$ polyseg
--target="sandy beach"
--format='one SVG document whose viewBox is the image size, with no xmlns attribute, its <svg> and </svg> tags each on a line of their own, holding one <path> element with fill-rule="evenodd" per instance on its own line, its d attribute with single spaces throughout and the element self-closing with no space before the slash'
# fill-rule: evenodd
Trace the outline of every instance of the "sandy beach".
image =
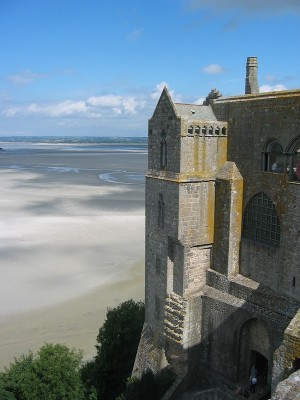
<svg viewBox="0 0 300 400">
<path fill-rule="evenodd" d="M 86 360 L 95 354 L 96 338 L 108 307 L 113 307 L 130 298 L 144 300 L 144 184 L 142 178 L 146 168 L 146 156 L 145 152 L 120 151 L 72 151 L 57 147 L 39 151 L 25 149 L 8 151 L 0 157 L 1 196 L 0 201 L 0 271 L 1 275 L 0 310 L 0 370 L 20 354 L 38 350 L 44 342 L 62 343 L 82 349 Z"/>
</svg>

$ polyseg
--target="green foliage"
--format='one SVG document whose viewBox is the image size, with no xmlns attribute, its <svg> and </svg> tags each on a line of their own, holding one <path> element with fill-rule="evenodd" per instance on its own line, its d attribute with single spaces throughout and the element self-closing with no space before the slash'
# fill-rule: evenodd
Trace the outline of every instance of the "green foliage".
<svg viewBox="0 0 300 400">
<path fill-rule="evenodd" d="M 135 377 L 129 377 L 127 380 L 126 387 L 126 391 L 120 397 L 120 399 L 115 399 L 118 400 L 129 400 L 127 399 L 134 400 L 140 400 L 141 396 L 141 388 L 140 381 Z"/>
<path fill-rule="evenodd" d="M 173 382 L 175 378 L 175 376 L 170 370 L 166 369 L 162 371 L 158 375 L 154 375 L 151 370 L 145 371 L 140 380 L 135 377 L 128 378 L 126 385 L 126 390 L 115 400 L 157 400 L 161 399 Z"/>
<path fill-rule="evenodd" d="M 85 399 L 84 392 L 84 387 L 81 380 L 80 372 L 80 368 L 82 357 L 82 352 L 74 349 L 70 349 L 63 345 L 45 344 L 39 351 L 35 357 L 31 351 L 28 355 L 23 355 L 17 359 L 2 373 L 0 373 L 0 398 L 4 400 L 81 400 Z"/>
<path fill-rule="evenodd" d="M 97 353 L 94 362 L 86 365 L 82 371 L 82 376 L 84 381 L 87 386 L 95 386 L 98 394 L 98 399 L 109 400 L 113 400 L 125 390 L 126 386 L 126 380 L 131 374 L 137 350 L 144 319 L 144 304 L 141 302 L 136 302 L 129 300 L 112 309 L 108 309 L 106 319 L 98 334 L 96 347 Z"/>
<path fill-rule="evenodd" d="M 100 329 L 97 339 L 97 354 L 94 360 L 81 366 L 82 358 L 82 351 L 70 349 L 63 345 L 45 344 L 35 355 L 31 352 L 16 359 L 4 372 L 0 373 L 0 400 L 7 400 L 113 400 L 125 390 L 127 379 L 131 374 L 144 320 L 144 303 L 130 300 L 108 310 L 106 320 Z M 135 381 L 131 379 L 128 384 L 128 392 L 131 400 L 139 400 L 139 390 Z"/>
</svg>

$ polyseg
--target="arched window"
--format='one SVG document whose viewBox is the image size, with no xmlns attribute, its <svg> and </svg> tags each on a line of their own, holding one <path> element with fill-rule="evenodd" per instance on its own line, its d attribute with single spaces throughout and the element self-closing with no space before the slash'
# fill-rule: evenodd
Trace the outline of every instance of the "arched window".
<svg viewBox="0 0 300 400">
<path fill-rule="evenodd" d="M 207 131 L 207 127 L 205 126 L 203 126 L 202 129 L 202 135 L 206 135 Z"/>
<path fill-rule="evenodd" d="M 226 135 L 227 131 L 226 127 L 223 127 L 222 130 L 222 135 Z"/>
<path fill-rule="evenodd" d="M 195 135 L 199 135 L 200 133 L 200 127 L 198 126 L 196 126 L 194 131 L 195 133 Z"/>
<path fill-rule="evenodd" d="M 216 127 L 215 129 L 215 133 L 216 135 L 220 135 L 220 127 Z"/>
<path fill-rule="evenodd" d="M 160 164 L 162 169 L 166 169 L 167 165 L 167 147 L 166 136 L 165 132 L 162 132 L 161 136 L 160 149 Z"/>
<path fill-rule="evenodd" d="M 165 204 L 163 199 L 163 195 L 161 194 L 159 194 L 158 209 L 158 227 L 160 228 L 164 228 L 165 218 Z"/>
<path fill-rule="evenodd" d="M 287 162 L 287 169 L 289 180 L 294 181 L 299 181 L 300 183 L 300 136 L 297 136 L 289 145 L 287 148 L 286 152 Z"/>
<path fill-rule="evenodd" d="M 211 125 L 209 128 L 209 135 L 212 135 L 213 133 L 213 128 Z"/>
<path fill-rule="evenodd" d="M 190 126 L 188 129 L 188 135 L 193 135 L 193 126 Z"/>
<path fill-rule="evenodd" d="M 280 223 L 275 206 L 271 199 L 263 192 L 260 192 L 251 198 L 246 207 L 243 218 L 243 229 L 242 236 L 246 238 L 272 246 L 279 247 L 280 241 Z"/>
<path fill-rule="evenodd" d="M 262 164 L 262 168 L 264 171 L 268 171 L 277 173 L 281 173 L 284 172 L 284 164 L 283 149 L 280 143 L 278 143 L 275 139 L 271 139 L 269 140 L 268 140 L 264 147 Z"/>
</svg>

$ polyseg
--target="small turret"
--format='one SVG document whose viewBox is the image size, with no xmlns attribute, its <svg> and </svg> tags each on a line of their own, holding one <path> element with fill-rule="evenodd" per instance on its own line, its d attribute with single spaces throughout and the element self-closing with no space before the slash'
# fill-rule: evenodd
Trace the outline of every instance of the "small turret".
<svg viewBox="0 0 300 400">
<path fill-rule="evenodd" d="M 206 98 L 206 99 L 203 103 L 203 105 L 212 105 L 216 99 L 217 99 L 223 96 L 222 95 L 216 88 L 212 89 L 211 90 L 211 91 Z"/>
<path fill-rule="evenodd" d="M 259 89 L 257 75 L 257 70 L 258 66 L 257 61 L 257 57 L 247 57 L 246 73 L 245 90 L 245 94 L 255 94 L 259 93 Z"/>
</svg>

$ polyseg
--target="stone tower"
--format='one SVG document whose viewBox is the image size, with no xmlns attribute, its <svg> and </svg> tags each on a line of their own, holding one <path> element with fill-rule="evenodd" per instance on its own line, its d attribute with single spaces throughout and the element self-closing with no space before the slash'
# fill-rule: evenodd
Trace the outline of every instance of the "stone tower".
<svg viewBox="0 0 300 400">
<path fill-rule="evenodd" d="M 167 368 L 175 372 L 177 378 L 165 399 L 175 400 L 187 387 L 213 391 L 216 399 L 225 399 L 224 393 L 218 388 L 232 388 L 249 377 L 249 370 L 254 363 L 260 375 L 259 380 L 265 395 L 300 365 L 300 334 L 299 330 L 300 312 L 300 212 L 300 182 L 297 175 L 300 150 L 300 90 L 265 93 L 258 93 L 257 74 L 257 59 L 251 56 L 247 61 L 246 96 L 222 97 L 216 89 L 212 90 L 203 105 L 173 103 L 168 90 L 164 88 L 148 126 L 148 170 L 146 176 L 146 191 L 145 322 L 134 367 L 133 374 L 139 377 L 147 368 L 157 373 Z M 233 399 L 235 395 L 231 392 L 225 400 Z"/>
<path fill-rule="evenodd" d="M 257 75 L 258 64 L 257 63 L 257 57 L 247 57 L 246 73 L 245 90 L 245 94 L 255 94 L 259 93 L 259 89 Z"/>
<path fill-rule="evenodd" d="M 189 336 L 189 325 L 187 309 L 192 304 L 184 299 L 189 295 L 190 299 L 206 285 L 206 270 L 211 268 L 214 233 L 216 177 L 226 163 L 227 153 L 227 122 L 217 120 L 210 105 L 174 104 L 166 87 L 164 88 L 154 113 L 149 122 L 149 142 L 148 171 L 146 177 L 146 320 L 144 332 L 145 342 L 151 342 L 156 354 L 149 362 L 152 370 L 160 370 L 164 365 L 171 364 L 178 373 L 184 368 L 185 352 L 186 348 L 192 345 L 192 340 Z M 221 236 L 227 233 L 218 231 Z M 219 186 L 223 188 L 223 180 Z"/>
</svg>

